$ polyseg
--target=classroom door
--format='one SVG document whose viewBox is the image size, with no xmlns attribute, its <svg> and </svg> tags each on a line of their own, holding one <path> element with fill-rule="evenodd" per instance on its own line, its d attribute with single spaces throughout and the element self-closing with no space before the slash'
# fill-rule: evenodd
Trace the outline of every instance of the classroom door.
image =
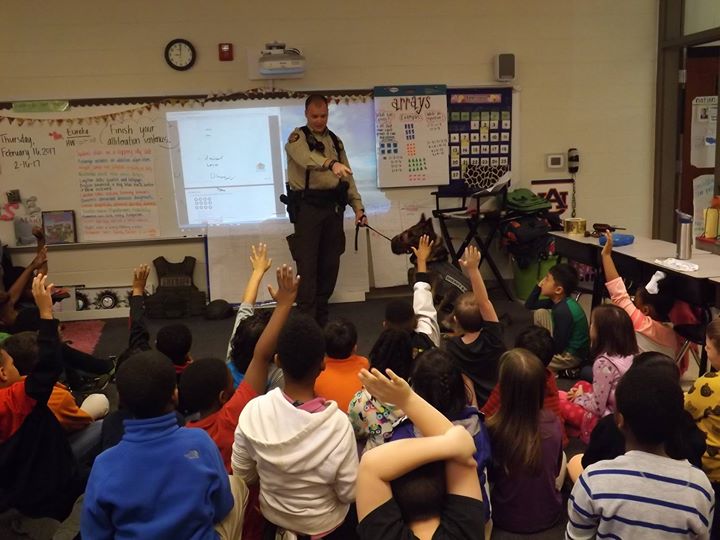
<svg viewBox="0 0 720 540">
<path fill-rule="evenodd" d="M 707 148 L 699 147 L 693 137 L 693 123 L 696 133 L 712 123 L 712 119 L 708 113 L 711 107 L 706 108 L 703 115 L 703 109 L 693 102 L 696 98 L 708 96 L 718 96 L 718 79 L 720 71 L 720 47 L 716 46 L 688 47 L 686 59 L 686 80 L 683 104 L 682 131 L 680 208 L 689 214 L 693 214 L 693 179 L 703 174 L 714 174 L 714 158 L 712 163 L 703 158 L 702 154 L 714 156 L 715 150 L 708 140 Z"/>
</svg>

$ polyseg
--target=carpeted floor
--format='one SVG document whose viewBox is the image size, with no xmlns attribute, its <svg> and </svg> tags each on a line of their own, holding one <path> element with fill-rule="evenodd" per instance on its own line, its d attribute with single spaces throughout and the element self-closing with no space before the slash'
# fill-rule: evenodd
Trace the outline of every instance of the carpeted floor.
<svg viewBox="0 0 720 540">
<path fill-rule="evenodd" d="M 61 325 L 61 330 L 64 340 L 71 344 L 73 348 L 89 354 L 93 353 L 101 337 L 103 329 L 106 323 L 104 320 L 90 320 L 86 321 L 82 321 L 66 322 Z"/>
</svg>

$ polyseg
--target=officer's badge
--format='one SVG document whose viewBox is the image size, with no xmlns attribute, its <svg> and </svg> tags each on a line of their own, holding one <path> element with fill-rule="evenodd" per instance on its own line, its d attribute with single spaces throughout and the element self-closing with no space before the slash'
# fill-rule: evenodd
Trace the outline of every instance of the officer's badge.
<svg viewBox="0 0 720 540">
<path fill-rule="evenodd" d="M 299 140 L 300 138 L 300 134 L 294 131 L 290 134 L 288 141 L 289 143 L 293 143 Z"/>
</svg>

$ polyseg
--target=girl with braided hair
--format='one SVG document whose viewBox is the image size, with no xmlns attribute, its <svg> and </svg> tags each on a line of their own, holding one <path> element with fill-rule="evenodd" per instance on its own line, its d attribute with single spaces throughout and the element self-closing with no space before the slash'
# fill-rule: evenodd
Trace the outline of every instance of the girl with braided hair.
<svg viewBox="0 0 720 540">
<path fill-rule="evenodd" d="M 401 410 L 397 409 L 394 404 L 384 403 L 372 396 L 364 387 L 354 395 L 349 404 L 348 413 L 361 453 L 378 446 L 390 438 L 393 428 L 393 424 L 405 415 Z M 380 334 L 369 355 L 370 365 L 382 372 L 389 368 L 400 377 L 408 379 L 413 361 L 413 344 L 410 332 L 400 329 L 388 328 Z"/>
<path fill-rule="evenodd" d="M 476 448 L 474 456 L 482 492 L 486 523 L 490 518 L 490 504 L 487 477 L 487 468 L 491 463 L 490 439 L 482 417 L 476 407 L 469 405 L 471 395 L 462 376 L 462 370 L 446 351 L 439 349 L 430 349 L 416 357 L 410 380 L 413 390 L 452 422 L 465 428 L 473 437 Z M 423 435 L 406 416 L 393 430 L 391 440 L 419 437 Z"/>
</svg>

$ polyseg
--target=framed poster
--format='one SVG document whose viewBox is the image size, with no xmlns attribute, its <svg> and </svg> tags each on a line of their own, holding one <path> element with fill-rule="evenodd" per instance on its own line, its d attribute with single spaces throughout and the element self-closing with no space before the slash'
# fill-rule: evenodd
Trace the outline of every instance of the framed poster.
<svg viewBox="0 0 720 540">
<path fill-rule="evenodd" d="M 75 218 L 75 212 L 72 210 L 63 210 L 59 211 L 42 211 L 42 228 L 48 245 L 73 243 L 77 242 Z"/>
</svg>

